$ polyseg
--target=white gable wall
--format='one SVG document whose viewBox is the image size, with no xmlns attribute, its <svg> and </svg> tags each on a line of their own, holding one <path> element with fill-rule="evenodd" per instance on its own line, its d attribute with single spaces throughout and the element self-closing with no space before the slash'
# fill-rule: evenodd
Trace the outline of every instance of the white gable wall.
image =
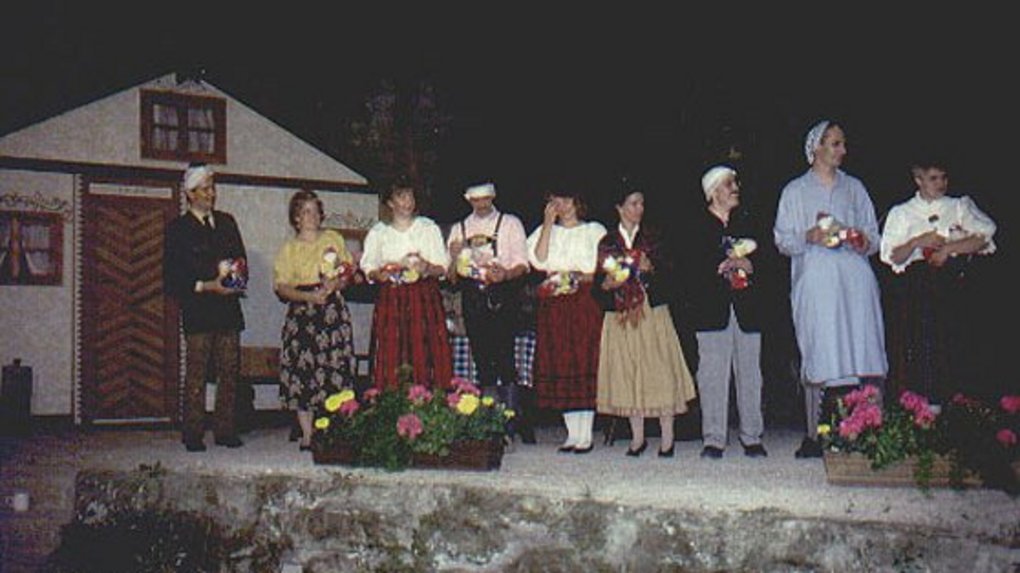
<svg viewBox="0 0 1020 573">
<path fill-rule="evenodd" d="M 131 88 L 69 111 L 0 138 L 0 155 L 22 158 L 44 159 L 110 165 L 183 169 L 184 163 L 141 158 L 140 89 L 171 89 L 177 87 L 172 75 Z M 227 164 L 215 167 L 232 174 L 317 180 L 362 185 L 367 182 L 363 177 L 228 95 L 205 83 L 198 88 L 187 89 L 188 93 L 218 96 L 226 98 L 227 132 Z"/>
<path fill-rule="evenodd" d="M 63 228 L 63 263 L 62 284 L 58 286 L 0 285 L 0 360 L 5 365 L 18 358 L 33 370 L 32 413 L 39 415 L 71 413 L 74 348 L 73 309 L 73 223 L 68 219 Z M 0 194 L 9 193 L 31 196 L 39 194 L 45 199 L 58 198 L 72 204 L 74 196 L 74 177 L 70 175 L 7 170 L 0 170 Z M 33 210 L 17 207 L 9 210 Z"/>
</svg>

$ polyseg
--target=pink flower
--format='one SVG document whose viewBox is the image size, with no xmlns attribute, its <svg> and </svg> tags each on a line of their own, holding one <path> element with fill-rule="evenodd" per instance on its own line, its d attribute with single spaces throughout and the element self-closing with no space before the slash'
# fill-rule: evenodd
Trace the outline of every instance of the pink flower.
<svg viewBox="0 0 1020 573">
<path fill-rule="evenodd" d="M 865 385 L 858 389 L 850 392 L 842 399 L 844 404 L 848 409 L 852 410 L 860 405 L 876 401 L 878 396 L 878 390 L 875 385 Z"/>
<path fill-rule="evenodd" d="M 466 393 L 473 394 L 480 397 L 481 393 L 478 387 L 469 381 L 463 378 L 453 378 L 450 383 L 458 393 Z"/>
<path fill-rule="evenodd" d="M 447 395 L 447 403 L 450 408 L 456 408 L 459 403 L 461 395 L 459 392 L 452 392 Z"/>
<path fill-rule="evenodd" d="M 380 393 L 380 389 L 374 387 L 365 391 L 364 396 L 365 401 L 374 401 Z"/>
<path fill-rule="evenodd" d="M 1011 396 L 1003 396 L 1000 402 L 1002 409 L 1008 413 L 1013 414 L 1020 413 L 1020 395 L 1015 395 Z"/>
<path fill-rule="evenodd" d="M 417 384 L 410 387 L 408 393 L 408 399 L 413 402 L 419 404 L 431 400 L 432 394 L 426 386 L 419 384 Z"/>
<path fill-rule="evenodd" d="M 349 400 L 340 405 L 339 411 L 342 416 L 350 416 L 357 412 L 360 407 L 359 403 L 355 400 Z"/>
<path fill-rule="evenodd" d="M 418 416 L 412 413 L 401 415 L 397 422 L 397 433 L 401 436 L 413 440 L 423 432 L 423 426 L 421 421 Z"/>
<path fill-rule="evenodd" d="M 1011 447 L 1016 445 L 1018 441 L 1017 435 L 1011 429 L 1000 429 L 996 435 L 996 439 L 1005 447 Z"/>
</svg>

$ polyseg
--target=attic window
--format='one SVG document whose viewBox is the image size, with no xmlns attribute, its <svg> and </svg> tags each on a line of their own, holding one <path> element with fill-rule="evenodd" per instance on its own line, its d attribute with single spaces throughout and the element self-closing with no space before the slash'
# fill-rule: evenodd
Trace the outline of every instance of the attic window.
<svg viewBox="0 0 1020 573">
<path fill-rule="evenodd" d="M 201 161 L 211 163 L 226 163 L 226 123 L 225 100 L 221 98 L 157 91 L 141 90 L 141 156 L 145 158 L 181 161 Z"/>
</svg>

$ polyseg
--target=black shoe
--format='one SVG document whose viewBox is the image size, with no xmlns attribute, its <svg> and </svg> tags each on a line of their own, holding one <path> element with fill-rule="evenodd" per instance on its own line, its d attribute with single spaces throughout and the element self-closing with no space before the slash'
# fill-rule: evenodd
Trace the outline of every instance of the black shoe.
<svg viewBox="0 0 1020 573">
<path fill-rule="evenodd" d="M 576 450 L 574 445 L 564 445 L 559 447 L 557 451 L 560 453 L 572 453 Z"/>
<path fill-rule="evenodd" d="M 663 458 L 670 458 L 674 457 L 674 446 L 672 443 L 668 450 L 658 450 L 658 457 Z"/>
<path fill-rule="evenodd" d="M 639 457 L 646 449 L 648 444 L 646 440 L 643 440 L 641 444 L 638 448 L 634 449 L 629 448 L 626 452 L 626 456 L 635 457 Z"/>
<path fill-rule="evenodd" d="M 298 442 L 302 435 L 302 431 L 299 425 L 295 424 L 291 426 L 291 427 L 288 439 L 291 442 Z"/>
<path fill-rule="evenodd" d="M 821 446 L 818 441 L 805 437 L 800 446 L 795 453 L 795 458 L 799 459 L 818 458 L 823 457 L 823 451 Z"/>
<path fill-rule="evenodd" d="M 224 446 L 228 448 L 237 448 L 242 447 L 243 443 L 237 436 L 233 436 L 221 439 L 216 437 L 215 444 L 219 446 Z"/>
<path fill-rule="evenodd" d="M 522 443 L 530 445 L 533 445 L 537 443 L 536 437 L 533 428 L 529 427 L 520 427 L 519 430 L 519 434 L 521 438 Z"/>
<path fill-rule="evenodd" d="M 586 447 L 578 447 L 576 445 L 573 449 L 573 454 L 585 454 L 590 453 L 593 449 L 593 443 L 589 443 Z"/>
<path fill-rule="evenodd" d="M 184 443 L 185 447 L 188 452 L 202 452 L 207 450 L 207 449 L 203 441 L 199 440 L 197 441 L 185 441 Z"/>
<path fill-rule="evenodd" d="M 700 458 L 721 459 L 723 456 L 723 449 L 713 446 L 705 446 L 700 454 Z"/>
<path fill-rule="evenodd" d="M 300 444 L 299 447 L 299 451 L 303 452 L 312 450 L 312 445 L 310 444 Z"/>
<path fill-rule="evenodd" d="M 762 444 L 755 444 L 751 445 L 743 445 L 745 456 L 753 458 L 767 457 L 767 452 Z"/>
</svg>

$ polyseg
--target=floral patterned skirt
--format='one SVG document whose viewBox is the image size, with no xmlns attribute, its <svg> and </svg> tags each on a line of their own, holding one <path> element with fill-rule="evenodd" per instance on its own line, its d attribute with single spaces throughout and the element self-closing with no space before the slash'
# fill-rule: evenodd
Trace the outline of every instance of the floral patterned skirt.
<svg viewBox="0 0 1020 573">
<path fill-rule="evenodd" d="M 334 294 L 322 306 L 301 302 L 290 302 L 282 331 L 282 339 L 280 372 L 284 403 L 288 409 L 313 410 L 319 408 L 328 395 L 353 384 L 351 365 L 353 354 L 351 317 L 342 295 Z"/>
</svg>

